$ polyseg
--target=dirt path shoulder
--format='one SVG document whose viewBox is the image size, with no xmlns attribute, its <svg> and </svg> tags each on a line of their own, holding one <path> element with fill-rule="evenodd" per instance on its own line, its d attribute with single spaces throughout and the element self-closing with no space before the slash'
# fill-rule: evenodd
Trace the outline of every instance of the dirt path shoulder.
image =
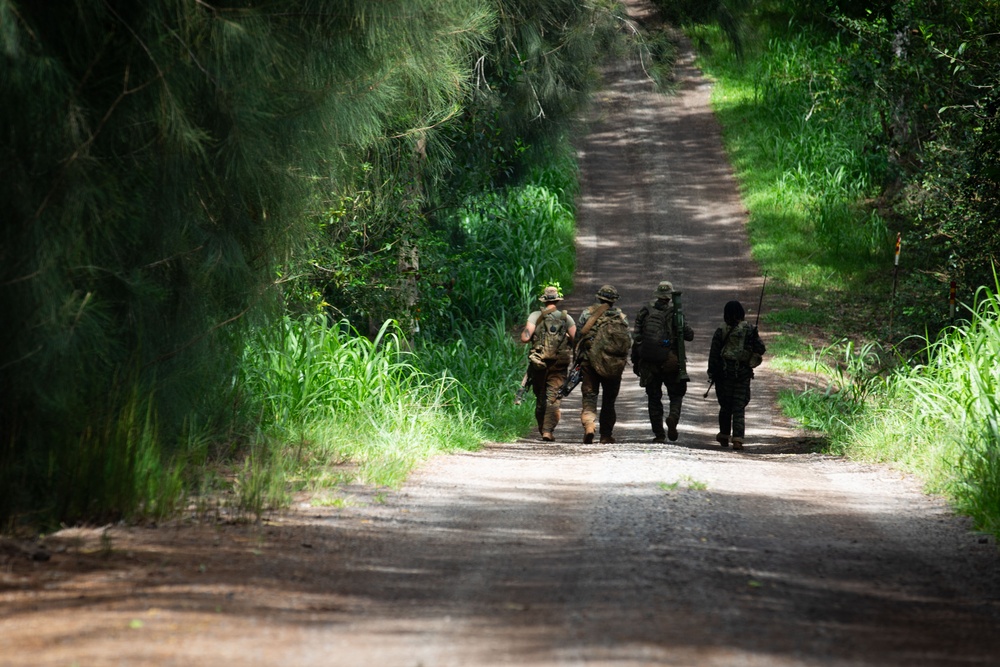
<svg viewBox="0 0 1000 667">
<path fill-rule="evenodd" d="M 1000 664 L 1000 559 L 995 546 L 904 474 L 807 452 L 800 432 L 773 408 L 780 378 L 765 366 L 760 370 L 748 419 L 748 447 L 740 454 L 715 446 L 715 402 L 702 398 L 708 342 L 728 298 L 753 304 L 761 280 L 747 252 L 742 207 L 708 102 L 709 85 L 686 58 L 680 66 L 677 96 L 657 94 L 637 63 L 621 63 L 607 71 L 605 91 L 595 102 L 589 133 L 579 142 L 584 181 L 580 210 L 578 287 L 567 303 L 576 315 L 601 283 L 614 283 L 631 318 L 664 277 L 681 289 L 696 337 L 690 348 L 691 383 L 677 443 L 652 444 L 643 394 L 633 375 L 626 376 L 615 445 L 580 445 L 579 395 L 569 398 L 553 444 L 530 438 L 473 453 L 435 458 L 416 472 L 404 488 L 383 498 L 357 487 L 344 508 L 300 506 L 257 527 L 219 521 L 99 530 L 66 530 L 48 540 L 48 552 L 24 552 L 8 544 L 0 552 L 0 665 L 11 667 L 145 665 L 445 666 L 510 665 L 888 666 Z"/>
</svg>

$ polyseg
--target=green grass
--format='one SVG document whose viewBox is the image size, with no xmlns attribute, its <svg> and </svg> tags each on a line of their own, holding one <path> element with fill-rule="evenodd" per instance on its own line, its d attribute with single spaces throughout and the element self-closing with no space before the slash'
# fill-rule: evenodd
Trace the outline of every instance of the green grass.
<svg viewBox="0 0 1000 667">
<path fill-rule="evenodd" d="M 823 433 L 832 453 L 899 466 L 918 474 L 933 491 L 944 493 L 981 528 L 1000 536 L 1000 356 L 1000 306 L 992 292 L 982 292 L 974 321 L 931 342 L 921 337 L 925 332 L 900 330 L 906 312 L 892 313 L 892 256 L 895 234 L 872 207 L 886 169 L 885 160 L 865 145 L 878 131 L 864 104 L 844 94 L 845 63 L 852 62 L 853 46 L 803 30 L 761 29 L 763 48 L 750 48 L 744 61 L 734 59 L 718 29 L 701 26 L 689 29 L 696 42 L 709 45 L 699 63 L 716 82 L 712 101 L 724 129 L 725 144 L 736 170 L 749 214 L 749 235 L 754 258 L 769 274 L 769 312 L 762 324 L 774 370 L 806 374 L 808 386 L 782 391 L 778 399 L 785 412 L 807 427 Z"/>
<path fill-rule="evenodd" d="M 843 94 L 845 73 L 842 63 L 853 47 L 812 35 L 807 29 L 775 32 L 767 36 L 742 61 L 735 59 L 718 29 L 695 27 L 690 30 L 695 39 L 712 47 L 699 63 L 714 80 L 713 105 L 723 126 L 725 145 L 737 172 L 749 216 L 748 228 L 754 257 L 774 281 L 769 304 L 789 303 L 771 316 L 771 323 L 796 325 L 781 327 L 790 334 L 803 327 L 840 325 L 844 315 L 838 305 L 849 299 L 860 322 L 883 321 L 892 285 L 891 260 L 895 236 L 869 204 L 878 191 L 883 164 L 866 149 L 875 121 L 862 106 Z M 864 329 L 851 321 L 842 332 Z"/>
<path fill-rule="evenodd" d="M 421 332 L 407 340 L 394 322 L 386 322 L 373 341 L 359 334 L 344 321 L 333 325 L 321 317 L 285 318 L 275 326 L 259 330 L 247 348 L 239 383 L 256 411 L 261 433 L 234 484 L 238 511 L 258 515 L 270 507 L 282 507 L 293 490 L 307 490 L 323 496 L 346 482 L 358 482 L 376 487 L 397 488 L 416 465 L 437 453 L 478 448 L 483 441 L 515 439 L 530 429 L 533 417 L 530 406 L 515 406 L 512 398 L 526 366 L 525 350 L 511 333 L 535 305 L 537 285 L 555 280 L 567 287 L 571 284 L 574 259 L 574 223 L 571 203 L 575 180 L 575 163 L 558 151 L 552 164 L 532 170 L 534 182 L 485 195 L 467 203 L 427 245 L 428 277 L 422 288 Z M 446 294 L 439 286 L 446 278 L 451 286 Z"/>
<path fill-rule="evenodd" d="M 1000 375 L 1000 305 L 995 292 L 982 289 L 972 322 L 949 330 L 909 360 L 892 360 L 892 353 L 871 345 L 857 347 L 845 341 L 835 346 L 842 359 L 830 365 L 831 350 L 817 350 L 811 370 L 827 382 L 802 391 L 784 390 L 778 398 L 785 412 L 805 426 L 824 433 L 830 442 L 828 451 L 861 460 L 891 464 L 919 475 L 930 491 L 947 495 L 958 510 L 971 516 L 980 529 L 1000 536 Z"/>
<path fill-rule="evenodd" d="M 1000 302 L 995 291 L 982 289 L 972 322 L 965 326 L 953 329 L 927 346 L 922 356 L 927 362 L 903 367 L 890 377 L 887 389 L 872 406 L 865 418 L 852 425 L 845 449 L 853 456 L 874 460 L 899 462 L 928 480 L 932 489 L 948 494 L 960 510 L 970 515 L 983 530 L 1000 536 L 1000 374 Z"/>
<path fill-rule="evenodd" d="M 707 490 L 708 486 L 707 483 L 697 480 L 688 475 L 684 475 L 679 480 L 669 483 L 665 482 L 661 482 L 657 485 L 661 490 L 667 492 L 676 491 L 683 488 L 696 491 Z"/>
<path fill-rule="evenodd" d="M 265 467 L 245 469 L 250 505 L 265 506 L 281 498 L 263 491 L 271 484 L 267 477 L 297 481 L 301 486 L 314 489 L 344 481 L 343 468 L 350 467 L 352 480 L 380 486 L 397 486 L 416 463 L 435 453 L 457 448 L 475 448 L 485 435 L 478 418 L 461 403 L 458 382 L 444 371 L 434 375 L 418 368 L 419 356 L 407 350 L 393 324 L 387 321 L 376 338 L 370 341 L 345 325 L 331 326 L 320 318 L 284 319 L 280 326 L 260 331 L 254 345 L 249 348 L 242 383 L 260 402 L 262 431 L 270 449 L 257 457 Z"/>
</svg>

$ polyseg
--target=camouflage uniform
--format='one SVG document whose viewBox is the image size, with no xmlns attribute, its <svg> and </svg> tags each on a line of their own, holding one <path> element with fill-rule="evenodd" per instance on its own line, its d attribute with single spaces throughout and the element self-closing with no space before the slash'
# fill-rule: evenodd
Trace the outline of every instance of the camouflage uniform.
<svg viewBox="0 0 1000 667">
<path fill-rule="evenodd" d="M 640 378 L 640 386 L 644 387 L 647 395 L 648 412 L 655 442 L 664 442 L 668 436 L 672 442 L 678 438 L 677 426 L 688 381 L 686 369 L 679 361 L 675 353 L 668 362 L 659 363 L 642 358 L 642 343 L 647 332 L 643 331 L 653 308 L 668 311 L 667 315 L 673 328 L 673 286 L 669 281 L 662 281 L 657 288 L 654 302 L 643 307 L 636 316 L 633 334 L 634 345 L 632 355 L 634 371 Z M 666 420 L 666 434 L 664 430 L 663 386 L 666 386 L 669 403 L 669 410 Z M 685 322 L 683 333 L 684 341 L 692 341 L 694 336 L 693 330 Z M 678 344 L 676 331 L 670 339 L 670 348 L 676 353 Z"/>
<path fill-rule="evenodd" d="M 554 439 L 553 433 L 561 418 L 560 402 L 558 392 L 565 380 L 569 364 L 571 344 L 569 333 L 575 325 L 573 319 L 566 312 L 567 328 L 566 354 L 545 362 L 545 368 L 529 364 L 529 378 L 535 398 L 535 417 L 539 432 L 544 440 L 550 441 Z M 539 299 L 540 302 L 557 307 L 562 298 L 557 289 L 549 286 Z M 542 320 L 542 310 L 537 310 L 529 314 L 528 323 L 533 326 Z M 536 328 L 529 341 L 533 346 L 540 338 L 542 332 Z"/>
<path fill-rule="evenodd" d="M 751 398 L 751 381 L 754 376 L 753 368 L 749 364 L 728 362 L 723 359 L 722 351 L 729 333 L 745 317 L 742 305 L 737 301 L 732 301 L 726 304 L 725 313 L 726 324 L 715 331 L 710 348 L 708 371 L 710 381 L 714 382 L 717 400 L 720 406 L 719 415 L 719 432 L 716 438 L 722 447 L 727 447 L 731 439 L 734 449 L 742 449 L 745 433 L 745 409 Z M 758 338 L 751 350 L 762 355 L 766 349 L 763 343 Z"/>
<path fill-rule="evenodd" d="M 602 377 L 589 361 L 586 349 L 580 349 L 580 360 L 582 396 L 581 421 L 584 428 L 584 443 L 592 442 L 595 432 L 595 425 L 599 421 L 600 443 L 614 443 L 613 430 L 617 420 L 615 404 L 621 385 L 621 373 L 614 377 Z M 619 309 L 611 305 L 618 299 L 618 293 L 611 285 L 605 285 L 598 291 L 597 296 L 601 301 L 583 310 L 579 319 L 579 326 L 583 328 L 594 312 L 603 305 L 611 306 L 604 312 L 603 316 L 620 317 L 628 327 L 628 317 Z M 597 398 L 602 389 L 603 394 L 599 419 L 597 410 Z M 586 342 L 581 340 L 581 347 Z"/>
</svg>

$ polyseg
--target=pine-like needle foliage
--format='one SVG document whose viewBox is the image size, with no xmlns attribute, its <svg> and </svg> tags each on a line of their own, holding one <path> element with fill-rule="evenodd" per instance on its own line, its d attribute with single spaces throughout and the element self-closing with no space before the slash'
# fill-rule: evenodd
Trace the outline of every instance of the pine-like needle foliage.
<svg viewBox="0 0 1000 667">
<path fill-rule="evenodd" d="M 247 322 L 259 322 L 279 300 L 273 270 L 303 241 L 304 209 L 379 140 L 414 135 L 454 114 L 463 98 L 475 48 L 489 26 L 490 12 L 475 0 L 192 2 L 186 0 L 21 2 L 0 0 L 0 207 L 0 312 L 4 312 L 0 369 L 0 520 L 10 520 L 47 498 L 43 513 L 58 519 L 130 513 L 143 495 L 116 492 L 141 464 L 147 485 L 187 425 L 209 421 L 231 429 L 240 425 L 240 395 L 233 382 Z"/>
</svg>

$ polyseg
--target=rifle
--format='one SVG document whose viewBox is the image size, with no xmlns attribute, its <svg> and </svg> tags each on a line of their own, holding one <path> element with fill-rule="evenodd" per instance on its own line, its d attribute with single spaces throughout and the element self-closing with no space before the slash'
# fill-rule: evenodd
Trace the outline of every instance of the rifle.
<svg viewBox="0 0 1000 667">
<path fill-rule="evenodd" d="M 567 373 L 566 379 L 551 402 L 562 399 L 569 395 L 572 391 L 582 380 L 581 362 L 586 357 L 588 346 L 583 346 L 587 335 L 598 319 L 610 308 L 610 304 L 600 304 L 591 314 L 577 334 L 577 339 L 573 349 L 574 363 Z"/>
<path fill-rule="evenodd" d="M 672 292 L 674 308 L 674 330 L 677 336 L 677 353 L 679 365 L 679 372 L 678 379 L 682 381 L 688 381 L 689 377 L 686 371 L 686 356 L 684 334 L 685 320 L 681 303 L 681 296 L 682 292 L 678 291 Z"/>
<path fill-rule="evenodd" d="M 526 391 L 529 379 L 529 373 L 525 372 L 520 385 L 516 392 L 515 397 L 514 404 L 519 405 L 522 403 L 524 395 Z"/>
<path fill-rule="evenodd" d="M 765 272 L 763 276 L 762 289 L 759 298 L 755 321 L 751 335 L 751 341 L 755 338 L 759 337 L 758 328 L 760 314 L 766 283 L 767 274 Z M 707 398 L 711 389 L 715 382 L 714 378 L 711 378 L 708 387 L 702 398 Z"/>
<path fill-rule="evenodd" d="M 750 342 L 758 338 L 759 338 L 758 327 L 763 298 L 766 285 L 767 274 L 765 272 L 763 276 L 763 281 L 756 314 L 755 321 L 751 335 Z"/>
<path fill-rule="evenodd" d="M 568 371 L 564 382 L 557 392 L 556 396 L 549 402 L 553 403 L 569 395 L 576 386 L 580 383 L 582 379 L 581 360 L 577 359 L 573 365 Z"/>
</svg>

